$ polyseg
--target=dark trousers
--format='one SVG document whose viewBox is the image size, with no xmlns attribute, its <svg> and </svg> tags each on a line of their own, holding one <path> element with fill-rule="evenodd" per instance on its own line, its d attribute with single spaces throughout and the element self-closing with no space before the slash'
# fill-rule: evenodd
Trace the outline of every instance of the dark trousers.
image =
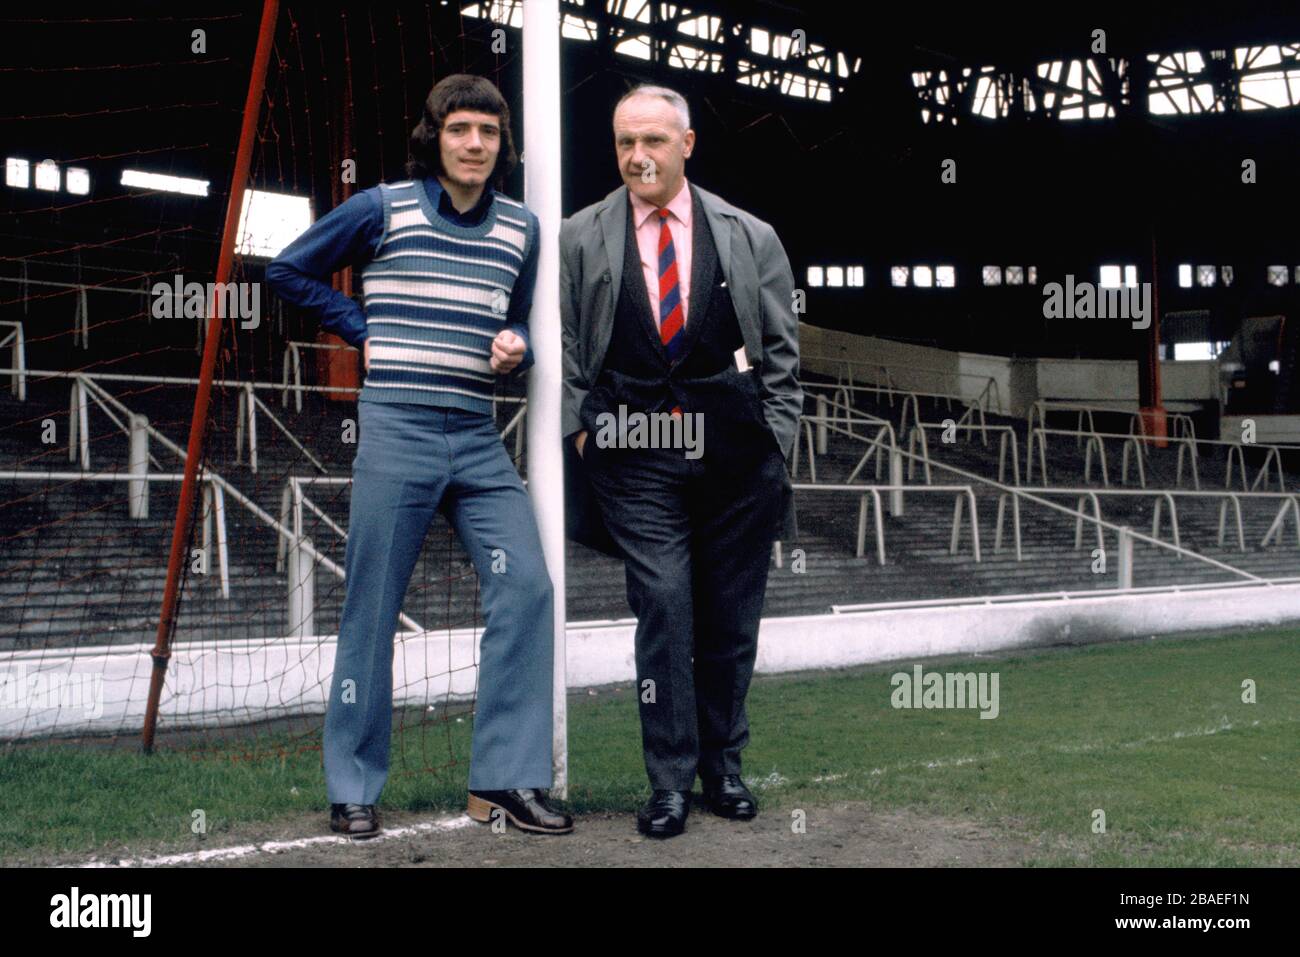
<svg viewBox="0 0 1300 957">
<path fill-rule="evenodd" d="M 584 460 L 593 492 L 609 531 L 626 556 L 627 597 L 636 619 L 635 654 L 645 763 L 652 789 L 690 790 L 696 777 L 740 773 L 740 753 L 749 739 L 745 700 L 756 658 L 758 629 L 773 543 L 776 537 L 787 483 L 783 457 L 775 446 L 744 471 L 710 462 L 707 447 L 704 459 L 686 460 L 682 450 L 599 448 L 590 433 L 584 447 Z"/>
</svg>

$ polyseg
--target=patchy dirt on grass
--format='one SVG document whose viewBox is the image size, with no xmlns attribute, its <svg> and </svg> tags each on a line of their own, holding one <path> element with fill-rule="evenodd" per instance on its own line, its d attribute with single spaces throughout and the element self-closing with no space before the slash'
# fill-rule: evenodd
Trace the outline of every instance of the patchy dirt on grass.
<svg viewBox="0 0 1300 957">
<path fill-rule="evenodd" d="M 684 834 L 664 841 L 638 835 L 632 813 L 595 813 L 578 816 L 570 835 L 534 835 L 510 827 L 500 834 L 461 815 L 380 814 L 385 833 L 380 839 L 351 842 L 328 833 L 328 814 L 297 817 L 272 825 L 248 825 L 201 846 L 135 847 L 89 855 L 62 855 L 22 862 L 30 864 L 239 867 L 716 867 L 869 867 L 1018 866 L 1039 851 L 1027 841 L 975 822 L 924 815 L 907 810 L 875 811 L 856 801 L 806 807 L 803 833 L 795 832 L 790 810 L 763 811 L 753 822 L 722 820 L 697 806 L 692 811 Z M 243 849 L 237 856 L 220 852 L 235 847 Z"/>
</svg>

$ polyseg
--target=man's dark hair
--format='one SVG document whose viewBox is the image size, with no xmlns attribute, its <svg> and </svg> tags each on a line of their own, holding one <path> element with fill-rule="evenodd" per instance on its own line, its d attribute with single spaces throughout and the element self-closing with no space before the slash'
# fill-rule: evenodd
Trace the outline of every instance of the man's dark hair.
<svg viewBox="0 0 1300 957">
<path fill-rule="evenodd" d="M 495 85 L 484 77 L 468 74 L 455 74 L 443 78 L 433 87 L 425 101 L 421 118 L 411 133 L 409 144 L 410 157 L 406 165 L 407 175 L 414 178 L 443 175 L 439 141 L 439 135 L 446 117 L 458 109 L 497 115 L 500 123 L 501 135 L 500 148 L 492 175 L 495 189 L 503 188 L 505 178 L 514 170 L 518 161 L 512 137 L 509 106 Z"/>
</svg>

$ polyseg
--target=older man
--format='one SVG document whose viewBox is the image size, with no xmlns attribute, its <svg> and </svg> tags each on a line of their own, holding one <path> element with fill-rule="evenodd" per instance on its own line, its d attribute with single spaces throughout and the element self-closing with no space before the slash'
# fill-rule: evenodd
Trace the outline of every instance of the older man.
<svg viewBox="0 0 1300 957">
<path fill-rule="evenodd" d="M 757 802 L 741 780 L 741 752 L 749 738 L 745 701 L 756 655 L 758 628 L 773 542 L 793 514 L 787 466 L 802 405 L 792 275 L 785 251 L 770 225 L 685 180 L 684 167 L 696 144 L 687 104 L 678 93 L 662 87 L 641 85 L 625 95 L 614 110 L 614 143 L 623 186 L 566 220 L 561 229 L 561 295 L 564 371 L 563 415 L 570 500 L 570 536 L 625 559 L 628 601 L 638 621 L 635 642 L 643 750 L 653 795 L 636 817 L 640 832 L 666 838 L 684 830 L 697 772 L 710 810 L 727 818 L 748 819 L 757 813 Z M 673 425 L 637 435 L 637 419 Z"/>
</svg>

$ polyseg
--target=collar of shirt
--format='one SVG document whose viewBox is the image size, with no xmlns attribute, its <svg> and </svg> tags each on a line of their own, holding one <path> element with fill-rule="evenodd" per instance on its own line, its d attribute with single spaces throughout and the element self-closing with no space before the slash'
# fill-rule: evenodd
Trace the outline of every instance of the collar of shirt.
<svg viewBox="0 0 1300 957">
<path fill-rule="evenodd" d="M 669 202 L 666 207 L 686 228 L 690 229 L 692 206 L 691 196 L 688 182 L 683 178 L 682 185 L 678 192 Z M 633 192 L 629 190 L 633 212 L 633 223 L 634 229 L 640 229 L 648 217 L 654 214 L 659 207 L 639 197 Z"/>
<path fill-rule="evenodd" d="M 493 199 L 494 191 L 490 183 L 485 184 L 480 200 L 467 211 L 461 212 L 455 208 L 449 195 L 435 175 L 425 178 L 425 187 L 431 203 L 442 217 L 458 225 L 465 226 L 476 226 L 482 222 Z"/>
</svg>

